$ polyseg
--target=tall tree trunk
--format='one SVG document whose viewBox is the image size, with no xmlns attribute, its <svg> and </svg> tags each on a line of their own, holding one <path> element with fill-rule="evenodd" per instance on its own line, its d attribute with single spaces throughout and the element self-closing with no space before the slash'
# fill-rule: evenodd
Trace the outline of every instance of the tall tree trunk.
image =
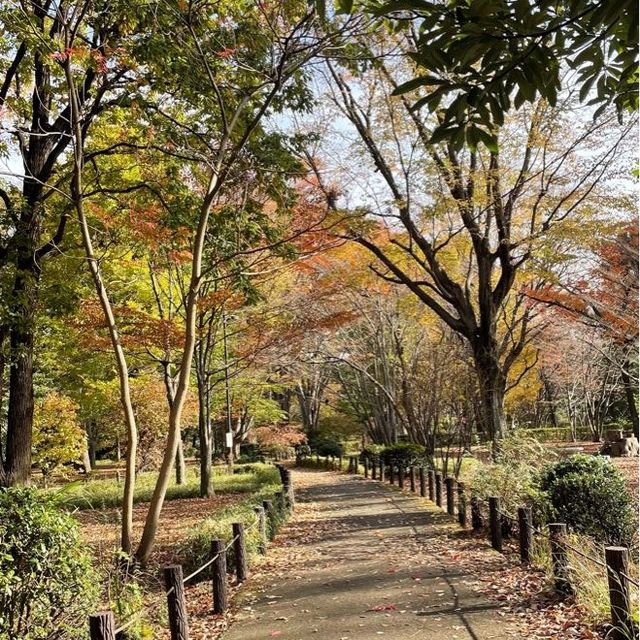
<svg viewBox="0 0 640 640">
<path fill-rule="evenodd" d="M 176 479 L 176 485 L 183 485 L 186 480 L 186 466 L 184 454 L 183 440 L 180 433 L 177 447 L 175 463 Z"/>
<path fill-rule="evenodd" d="M 129 383 L 129 372 L 124 350 L 121 344 L 116 322 L 111 303 L 103 282 L 99 262 L 95 256 L 89 226 L 85 215 L 82 182 L 84 155 L 83 145 L 84 141 L 82 129 L 78 95 L 71 68 L 71 59 L 65 63 L 65 72 L 69 97 L 71 127 L 73 139 L 74 169 L 72 179 L 72 197 L 80 228 L 86 258 L 98 297 L 103 311 L 116 361 L 120 385 L 120 398 L 124 413 L 128 437 L 124 489 L 122 505 L 121 548 L 128 555 L 132 550 L 133 504 L 135 484 L 135 470 L 137 447 L 137 428 L 131 399 Z"/>
<path fill-rule="evenodd" d="M 39 273 L 35 268 L 33 254 L 27 259 L 18 260 L 18 269 L 12 294 L 14 305 L 11 311 L 12 315 L 18 319 L 10 331 L 10 361 L 8 415 L 6 451 L 3 482 L 4 486 L 16 486 L 29 484 L 31 465 L 31 444 L 34 406 L 33 387 L 33 347 L 34 343 L 33 322 L 38 294 L 38 285 Z M 36 251 L 30 242 L 31 251 Z"/>
<path fill-rule="evenodd" d="M 498 449 L 500 441 L 504 435 L 506 428 L 506 422 L 504 412 L 504 399 L 506 391 L 506 380 L 501 368 L 495 348 L 489 340 L 489 344 L 473 344 L 474 358 L 481 399 L 483 428 L 491 439 L 495 455 Z"/>
<path fill-rule="evenodd" d="M 164 455 L 148 511 L 140 544 L 136 552 L 136 559 L 144 566 L 148 560 L 152 550 L 169 481 L 169 477 L 175 460 L 180 434 L 182 413 L 189 387 L 193 357 L 197 336 L 196 322 L 197 318 L 197 306 L 202 276 L 202 264 L 206 232 L 216 187 L 216 177 L 213 173 L 200 212 L 197 229 L 193 244 L 192 259 L 192 269 L 185 309 L 185 334 L 178 380 L 173 404 L 170 410 L 168 436 Z"/>
<path fill-rule="evenodd" d="M 626 401 L 630 419 L 632 424 L 634 434 L 636 438 L 640 439 L 638 408 L 636 402 L 636 398 L 637 386 L 632 381 L 627 367 L 630 365 L 628 359 L 621 371 L 621 375 L 624 387 Z"/>
<path fill-rule="evenodd" d="M 197 375 L 198 389 L 198 395 L 199 411 L 198 420 L 199 442 L 200 466 L 200 497 L 210 497 L 214 495 L 212 480 L 212 438 L 211 427 L 209 419 L 207 396 L 204 386 L 206 383 L 206 375 L 204 378 L 205 382 L 201 382 L 201 376 Z"/>
</svg>

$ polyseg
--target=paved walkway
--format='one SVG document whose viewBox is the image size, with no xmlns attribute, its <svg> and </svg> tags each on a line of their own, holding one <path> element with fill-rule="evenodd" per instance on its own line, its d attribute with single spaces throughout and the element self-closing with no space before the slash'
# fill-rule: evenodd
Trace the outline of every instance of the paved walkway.
<svg viewBox="0 0 640 640">
<path fill-rule="evenodd" d="M 322 474 L 321 484 L 309 480 L 311 472 L 295 471 L 294 479 L 311 485 L 297 494 L 301 507 L 292 522 L 284 531 L 275 566 L 250 586 L 233 624 L 223 636 L 224 640 L 259 640 L 278 637 L 282 640 L 372 640 L 376 638 L 399 640 L 496 640 L 520 638 L 499 603 L 477 593 L 478 577 L 448 555 L 448 540 L 461 535 L 458 526 L 447 516 L 421 499 L 357 477 L 330 473 Z"/>
</svg>

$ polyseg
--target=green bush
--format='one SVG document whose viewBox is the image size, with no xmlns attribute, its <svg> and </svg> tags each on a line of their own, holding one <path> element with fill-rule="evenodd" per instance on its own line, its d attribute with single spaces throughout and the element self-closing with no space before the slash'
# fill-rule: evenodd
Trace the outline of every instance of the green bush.
<svg viewBox="0 0 640 640">
<path fill-rule="evenodd" d="M 590 535 L 603 542 L 614 544 L 631 544 L 635 526 L 632 499 L 626 488 L 623 476 L 613 465 L 602 457 L 579 454 L 557 462 L 545 470 L 541 478 L 541 487 L 547 497 L 549 508 L 549 517 L 554 521 L 566 523 L 569 528 L 576 532 Z"/>
<path fill-rule="evenodd" d="M 426 449 L 420 445 L 409 443 L 401 443 L 384 448 L 380 453 L 385 464 L 390 465 L 403 466 L 407 466 L 423 464 L 426 458 Z"/>
<path fill-rule="evenodd" d="M 52 498 L 44 496 L 35 490 L 22 488 L 0 491 L 0 637 L 12 640 L 68 639 L 85 637 L 87 622 L 86 617 L 97 601 L 97 581 L 88 557 L 79 541 L 75 519 L 60 510 Z"/>
<path fill-rule="evenodd" d="M 315 450 L 319 456 L 326 457 L 341 457 L 343 454 L 343 444 L 337 440 L 325 439 L 317 442 L 315 446 Z"/>
</svg>

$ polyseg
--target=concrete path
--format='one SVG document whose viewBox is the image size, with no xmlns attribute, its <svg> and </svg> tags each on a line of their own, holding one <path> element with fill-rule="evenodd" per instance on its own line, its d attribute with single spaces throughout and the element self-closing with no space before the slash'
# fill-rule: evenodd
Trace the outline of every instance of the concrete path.
<svg viewBox="0 0 640 640">
<path fill-rule="evenodd" d="M 270 638 L 285 640 L 372 640 L 376 638 L 399 640 L 494 640 L 520 637 L 498 602 L 477 593 L 478 574 L 464 570 L 469 558 L 459 562 L 449 555 L 449 540 L 461 535 L 458 527 L 446 514 L 419 498 L 355 476 L 295 471 L 294 482 L 311 485 L 297 494 L 300 506 L 292 522 L 281 534 L 281 542 L 274 547 L 279 558 L 273 567 L 250 585 L 238 609 L 236 620 L 223 636 L 223 640 L 260 640 Z M 312 475 L 323 478 L 320 482 L 309 479 Z"/>
</svg>

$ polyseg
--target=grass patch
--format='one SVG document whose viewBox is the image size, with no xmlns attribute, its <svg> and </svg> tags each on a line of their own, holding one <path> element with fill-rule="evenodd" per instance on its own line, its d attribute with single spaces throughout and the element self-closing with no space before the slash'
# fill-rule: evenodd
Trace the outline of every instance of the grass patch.
<svg viewBox="0 0 640 640">
<path fill-rule="evenodd" d="M 61 504 L 71 509 L 101 509 L 121 506 L 124 484 L 114 479 L 97 479 L 86 482 L 78 481 L 60 488 L 47 490 L 57 494 Z M 222 494 L 255 492 L 266 486 L 278 481 L 279 476 L 277 471 L 273 466 L 265 464 L 251 464 L 235 467 L 237 473 L 228 474 L 225 468 L 214 468 L 213 485 L 216 493 Z M 174 477 L 167 490 L 166 501 L 184 498 L 194 498 L 199 496 L 199 471 L 197 467 L 188 467 L 184 484 L 176 485 Z M 157 471 L 138 473 L 134 496 L 134 503 L 150 501 L 158 475 Z"/>
<path fill-rule="evenodd" d="M 222 509 L 201 521 L 197 527 L 180 546 L 179 553 L 185 572 L 189 573 L 205 563 L 210 557 L 211 540 L 220 539 L 225 540 L 225 545 L 229 544 L 233 538 L 232 527 L 233 522 L 240 522 L 244 524 L 247 555 L 250 562 L 259 553 L 260 535 L 257 516 L 254 511 L 254 507 L 261 506 L 263 500 L 272 500 L 276 515 L 273 530 L 266 529 L 268 536 L 273 536 L 286 519 L 287 515 L 279 511 L 275 498 L 275 493 L 283 490 L 276 468 L 270 467 L 272 479 L 261 486 L 240 502 Z M 227 565 L 231 571 L 234 567 L 234 556 L 232 546 L 227 552 Z M 208 572 L 204 571 L 200 576 L 203 580 L 208 577 Z"/>
</svg>

